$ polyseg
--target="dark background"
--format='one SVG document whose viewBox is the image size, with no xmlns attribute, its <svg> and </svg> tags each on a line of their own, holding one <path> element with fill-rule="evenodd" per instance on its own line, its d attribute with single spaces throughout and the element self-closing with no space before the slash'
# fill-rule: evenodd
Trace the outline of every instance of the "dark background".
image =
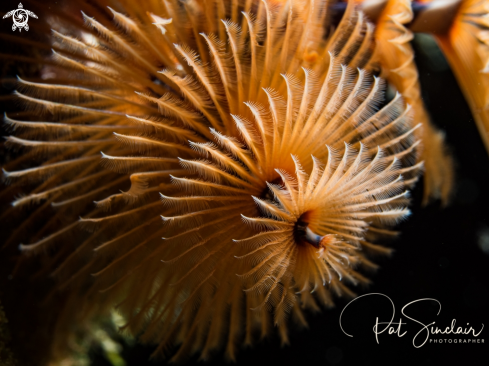
<svg viewBox="0 0 489 366">
<path fill-rule="evenodd" d="M 326 365 L 442 365 L 487 365 L 489 358 L 489 330 L 484 329 L 478 339 L 484 339 L 484 344 L 428 344 L 416 349 L 412 343 L 413 337 L 422 327 L 401 315 L 401 307 L 414 300 L 424 298 L 436 298 L 442 305 L 440 315 L 436 315 L 438 309 L 433 302 L 425 302 L 411 306 L 408 313 L 425 324 L 436 320 L 437 327 L 444 328 L 455 318 L 458 325 L 464 326 L 468 323 L 478 331 L 483 324 L 489 324 L 489 186 L 489 159 L 469 109 L 451 71 L 437 49 L 424 38 L 417 37 L 414 43 L 424 100 L 435 125 L 446 132 L 446 140 L 456 162 L 456 189 L 450 205 L 443 209 L 438 201 L 422 208 L 422 180 L 412 192 L 412 216 L 398 227 L 402 235 L 391 244 L 395 251 L 391 258 L 377 258 L 375 262 L 381 265 L 378 272 L 369 276 L 373 282 L 370 287 L 356 289 L 359 295 L 371 292 L 382 293 L 390 297 L 396 306 L 396 323 L 401 316 L 407 324 L 401 329 L 408 333 L 400 339 L 397 335 L 381 334 L 377 345 L 372 329 L 376 316 L 382 321 L 388 321 L 393 313 L 389 302 L 384 298 L 371 296 L 352 303 L 345 313 L 344 328 L 355 337 L 347 337 L 339 327 L 339 315 L 349 300 L 336 298 L 336 307 L 318 314 L 308 314 L 309 330 L 290 329 L 290 346 L 281 347 L 277 336 L 258 343 L 252 348 L 242 350 L 238 355 L 238 365 L 290 365 L 303 364 Z M 128 366 L 160 365 L 165 363 L 147 361 L 154 347 L 124 344 L 122 355 Z M 90 356 L 93 366 L 111 366 L 100 349 L 94 348 Z M 16 68 L 0 59 L 3 77 L 15 76 Z M 1 95 L 11 94 L 11 83 L 1 83 Z M 0 99 L 1 111 L 12 108 L 11 100 Z M 208 363 L 212 365 L 227 364 L 219 354 Z M 4 21 L 0 32 L 9 32 L 12 23 Z M 469 338 L 449 335 L 430 337 L 449 339 Z M 197 359 L 191 359 L 187 365 L 197 364 Z M 3 54 L 10 50 L 1 43 Z M 0 158 L 5 159 L 3 147 Z"/>
</svg>

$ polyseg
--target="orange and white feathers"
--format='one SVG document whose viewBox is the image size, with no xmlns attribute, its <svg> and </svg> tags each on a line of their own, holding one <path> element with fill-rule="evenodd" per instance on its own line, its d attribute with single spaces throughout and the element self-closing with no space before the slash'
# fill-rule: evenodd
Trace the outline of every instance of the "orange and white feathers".
<svg viewBox="0 0 489 366">
<path fill-rule="evenodd" d="M 50 272 L 67 299 L 56 326 L 55 352 L 63 352 L 75 324 L 83 324 L 115 307 L 127 318 L 125 330 L 158 345 L 155 354 L 171 354 L 174 346 L 181 345 L 173 359 L 180 360 L 195 352 L 205 359 L 216 349 L 225 348 L 228 358 L 234 359 L 239 344 L 251 344 L 258 334 L 265 337 L 276 324 L 283 342 L 287 342 L 287 316 L 305 325 L 302 306 L 316 308 L 318 303 L 332 305 L 330 293 L 353 294 L 343 282 L 366 282 L 355 267 L 374 267 L 364 253 L 390 251 L 371 242 L 383 235 L 393 235 L 387 229 L 408 214 L 405 190 L 413 185 L 423 164 L 419 163 L 417 134 L 422 125 L 413 122 L 412 109 L 399 94 L 383 105 L 383 80 L 372 76 L 374 44 L 371 26 L 351 2 L 336 31 L 326 26 L 330 15 L 327 1 L 203 1 L 148 1 L 144 7 L 129 1 L 119 1 L 106 11 L 84 3 L 84 8 L 96 18 L 83 14 L 88 30 L 64 24 L 73 35 L 52 31 L 54 65 L 46 66 L 45 75 L 51 75 L 44 84 L 20 79 L 17 95 L 29 107 L 22 121 L 5 116 L 16 136 L 8 138 L 8 145 L 26 149 L 25 155 L 4 168 L 6 181 L 26 184 L 26 195 L 17 199 L 4 216 L 33 205 L 29 218 L 14 230 L 6 246 L 20 242 L 25 255 L 38 255 L 45 272 Z M 308 231 L 323 237 L 317 247 L 303 242 Z M 303 229 L 293 229 L 298 221 Z"/>
</svg>

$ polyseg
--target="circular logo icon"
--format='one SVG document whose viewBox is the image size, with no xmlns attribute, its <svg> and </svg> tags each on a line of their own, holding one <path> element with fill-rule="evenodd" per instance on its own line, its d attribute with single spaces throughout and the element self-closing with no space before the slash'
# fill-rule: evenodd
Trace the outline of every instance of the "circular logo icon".
<svg viewBox="0 0 489 366">
<path fill-rule="evenodd" d="M 37 16 L 32 12 L 23 8 L 23 4 L 19 3 L 18 8 L 7 13 L 3 18 L 4 19 L 8 17 L 12 16 L 13 22 L 12 30 L 14 31 L 17 29 L 21 30 L 24 29 L 27 31 L 29 30 L 28 22 L 29 16 L 33 17 L 37 19 Z"/>
</svg>

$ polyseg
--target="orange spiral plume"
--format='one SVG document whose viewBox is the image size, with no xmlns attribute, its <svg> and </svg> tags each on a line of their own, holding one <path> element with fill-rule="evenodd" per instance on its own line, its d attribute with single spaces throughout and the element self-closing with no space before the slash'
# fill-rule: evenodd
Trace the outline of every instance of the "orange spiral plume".
<svg viewBox="0 0 489 366">
<path fill-rule="evenodd" d="M 380 237 L 393 235 L 388 229 L 409 214 L 407 189 L 414 184 L 422 167 L 418 155 L 420 124 L 413 122 L 412 109 L 399 94 L 383 103 L 384 82 L 371 74 L 378 68 L 372 26 L 351 1 L 337 28 L 325 27 L 331 19 L 327 1 L 149 1 L 143 6 L 131 1 L 120 0 L 107 9 L 82 3 L 84 28 L 66 17 L 51 34 L 53 56 L 42 70 L 43 82 L 19 78 L 17 96 L 27 108 L 23 119 L 4 117 L 12 132 L 6 145 L 24 151 L 24 155 L 3 168 L 6 182 L 25 186 L 5 215 L 30 208 L 28 218 L 14 228 L 5 246 L 21 244 L 22 262 L 42 262 L 42 276 L 51 275 L 56 283 L 45 302 L 53 301 L 60 292 L 64 297 L 53 335 L 53 357 L 62 357 L 77 330 L 116 307 L 127 321 L 123 329 L 145 342 L 157 343 L 155 355 L 172 355 L 175 362 L 196 353 L 206 360 L 214 350 L 223 349 L 233 361 L 240 344 L 251 344 L 258 335 L 265 336 L 276 326 L 283 342 L 287 342 L 288 317 L 305 326 L 304 309 L 332 305 L 331 294 L 354 295 L 347 285 L 368 282 L 360 270 L 376 267 L 367 257 L 370 252 L 386 253 L 390 251 L 374 243 Z"/>
</svg>

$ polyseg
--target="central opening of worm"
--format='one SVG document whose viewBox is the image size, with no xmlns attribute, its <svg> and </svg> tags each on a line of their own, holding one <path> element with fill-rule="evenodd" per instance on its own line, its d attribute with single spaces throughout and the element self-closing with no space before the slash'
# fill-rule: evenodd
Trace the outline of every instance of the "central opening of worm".
<svg viewBox="0 0 489 366">
<path fill-rule="evenodd" d="M 323 237 L 317 234 L 309 227 L 309 223 L 307 220 L 308 212 L 302 214 L 295 224 L 293 232 L 295 241 L 299 244 L 309 244 L 319 249 L 320 248 Z"/>
<path fill-rule="evenodd" d="M 321 247 L 322 243 L 321 243 L 325 237 L 317 234 L 309 227 L 308 216 L 308 211 L 307 213 L 302 214 L 295 224 L 293 232 L 294 236 L 295 242 L 300 245 L 305 245 L 309 244 L 319 249 Z M 272 191 L 267 187 L 266 187 L 260 196 L 260 198 L 272 201 L 274 198 Z M 271 182 L 271 184 L 278 185 L 282 185 L 283 183 L 282 179 L 279 177 Z"/>
</svg>

